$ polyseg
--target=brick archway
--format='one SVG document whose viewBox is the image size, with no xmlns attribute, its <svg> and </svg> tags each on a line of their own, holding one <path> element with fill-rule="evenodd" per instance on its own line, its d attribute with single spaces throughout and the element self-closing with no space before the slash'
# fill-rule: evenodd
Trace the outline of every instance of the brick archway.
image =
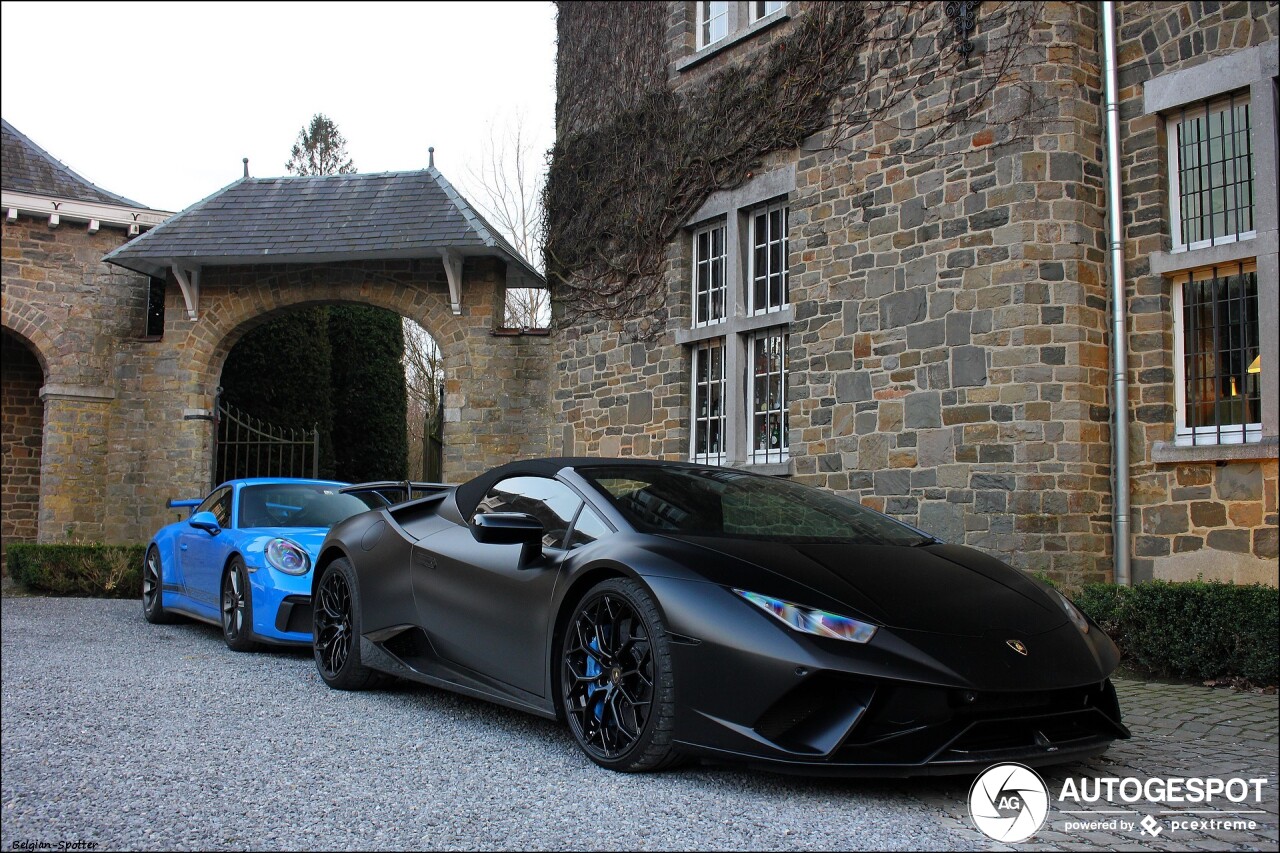
<svg viewBox="0 0 1280 853">
<path fill-rule="evenodd" d="M 39 391 L 45 383 L 47 369 L 40 352 L 24 337 L 10 329 L 6 323 L 0 338 L 0 471 L 0 499 L 5 510 L 0 516 L 0 564 L 7 574 L 6 548 L 8 543 L 35 541 L 38 536 L 41 472 L 44 438 L 44 413 Z"/>
</svg>

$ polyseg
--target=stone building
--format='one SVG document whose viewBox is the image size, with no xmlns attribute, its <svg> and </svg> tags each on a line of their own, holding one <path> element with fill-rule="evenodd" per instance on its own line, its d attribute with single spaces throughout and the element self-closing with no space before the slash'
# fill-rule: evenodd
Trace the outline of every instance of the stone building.
<svg viewBox="0 0 1280 853">
<path fill-rule="evenodd" d="M 1277 519 L 1277 3 L 1078 3 L 1046 2 L 1030 15 L 1019 62 L 1006 69 L 974 118 L 936 142 L 929 121 L 947 101 L 950 78 L 937 69 L 895 104 L 892 62 L 866 84 L 864 103 L 889 105 L 843 140 L 841 106 L 800 144 L 774 147 L 706 198 L 667 244 L 660 297 L 631 319 L 572 316 L 559 333 L 553 387 L 554 444 L 568 454 L 634 455 L 719 462 L 827 487 L 939 534 L 1072 584 L 1113 578 L 1116 547 L 1131 555 L 1132 579 L 1198 577 L 1277 583 Z M 576 137 L 618 135 L 648 105 L 670 96 L 706 122 L 746 119 L 705 108 L 743 72 L 760 74 L 795 45 L 818 4 L 774 1 L 638 4 L 561 3 L 558 24 L 558 153 Z M 1117 475 L 1130 487 L 1130 534 L 1115 542 L 1112 354 L 1113 350 L 1103 14 L 1114 14 L 1124 264 L 1128 463 Z M 938 51 L 971 47 L 978 67 L 1011 39 L 1015 5 L 921 3 L 913 8 L 939 34 Z M 900 30 L 902 65 L 928 52 L 922 30 Z M 640 160 L 654 141 L 621 138 Z"/>
<path fill-rule="evenodd" d="M 3 511 L 5 540 L 144 542 L 158 526 L 178 517 L 164 505 L 170 497 L 204 495 L 210 488 L 213 433 L 211 414 L 223 363 L 234 344 L 251 328 L 295 307 L 346 302 L 380 306 L 420 323 L 441 347 L 445 372 L 444 477 L 455 481 L 515 457 L 545 454 L 548 338 L 500 329 L 505 290 L 541 283 L 539 276 L 470 206 L 435 167 L 416 172 L 268 179 L 242 178 L 177 215 L 157 212 L 94 187 L 4 123 L 3 342 Z"/>
</svg>

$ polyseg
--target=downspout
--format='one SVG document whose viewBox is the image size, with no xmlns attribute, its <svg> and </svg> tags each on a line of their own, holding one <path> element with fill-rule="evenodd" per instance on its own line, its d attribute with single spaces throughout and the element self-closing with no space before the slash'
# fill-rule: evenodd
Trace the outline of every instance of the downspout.
<svg viewBox="0 0 1280 853">
<path fill-rule="evenodd" d="M 1130 553 L 1131 540 L 1130 521 L 1129 441 L 1127 370 L 1127 332 L 1121 185 L 1118 88 L 1117 84 L 1114 3 L 1110 0 L 1102 0 L 1100 12 L 1103 40 L 1102 62 L 1105 85 L 1107 199 L 1110 259 L 1112 322 L 1112 426 L 1111 439 L 1113 486 L 1113 536 L 1114 580 L 1118 585 L 1131 586 Z"/>
</svg>

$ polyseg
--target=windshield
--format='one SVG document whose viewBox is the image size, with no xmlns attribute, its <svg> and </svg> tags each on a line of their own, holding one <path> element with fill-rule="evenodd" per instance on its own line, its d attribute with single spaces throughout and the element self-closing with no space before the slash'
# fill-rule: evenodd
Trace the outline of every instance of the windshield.
<svg viewBox="0 0 1280 853">
<path fill-rule="evenodd" d="M 361 496 L 340 493 L 341 486 L 334 484 L 295 483 L 244 486 L 240 493 L 239 524 L 240 528 L 271 527 L 330 527 L 351 516 L 384 505 L 376 495 Z"/>
<path fill-rule="evenodd" d="M 644 532 L 752 539 L 798 543 L 829 543 L 887 545 L 915 545 L 933 541 L 906 525 L 829 492 L 770 477 L 716 468 L 698 469 L 660 466 L 586 467 L 577 471 L 599 489 L 637 530 Z"/>
</svg>

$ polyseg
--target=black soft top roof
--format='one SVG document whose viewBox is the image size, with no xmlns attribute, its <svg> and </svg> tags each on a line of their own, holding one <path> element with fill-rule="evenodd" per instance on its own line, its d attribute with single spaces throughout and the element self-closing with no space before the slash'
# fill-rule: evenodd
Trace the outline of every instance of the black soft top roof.
<svg viewBox="0 0 1280 853">
<path fill-rule="evenodd" d="M 520 475 L 552 477 L 565 468 L 613 467 L 618 466 L 651 467 L 655 466 L 687 468 L 705 468 L 710 466 L 656 459 L 592 457 L 549 457 L 511 462 L 490 470 L 457 487 L 455 494 L 456 505 L 463 518 L 470 518 L 476 507 L 494 484 L 507 477 Z"/>
</svg>

